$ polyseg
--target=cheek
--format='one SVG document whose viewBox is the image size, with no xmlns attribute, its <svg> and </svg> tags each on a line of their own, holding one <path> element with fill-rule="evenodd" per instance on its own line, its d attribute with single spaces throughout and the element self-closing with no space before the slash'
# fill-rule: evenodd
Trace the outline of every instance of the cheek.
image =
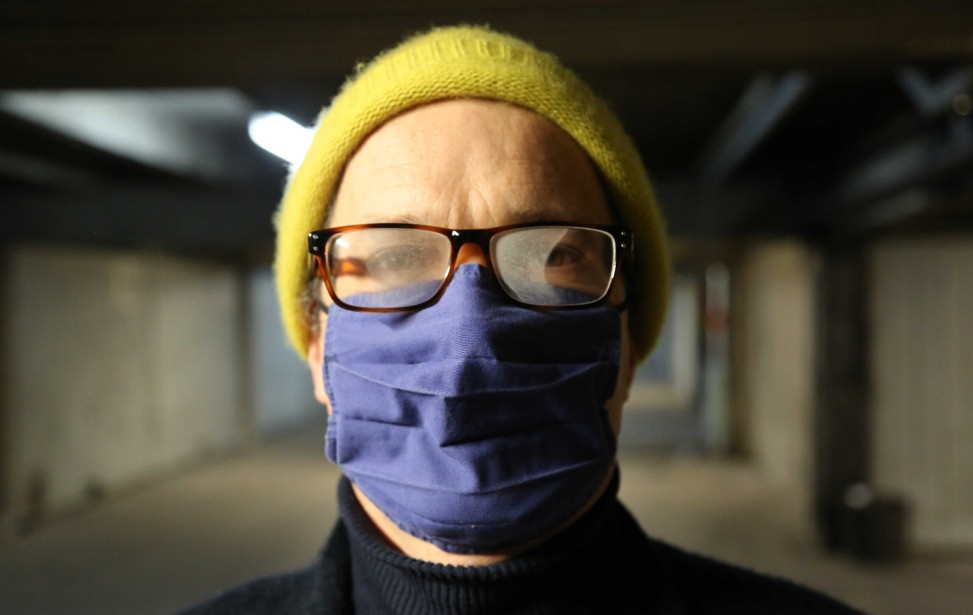
<svg viewBox="0 0 973 615">
<path fill-rule="evenodd" d="M 324 332 L 327 324 L 326 317 L 322 317 L 320 323 L 320 332 L 311 343 L 308 348 L 307 359 L 308 367 L 310 371 L 315 398 L 320 403 L 324 405 L 329 415 L 331 414 L 330 404 L 325 391 L 323 371 L 324 351 Z"/>
<path fill-rule="evenodd" d="M 618 376 L 614 394 L 606 403 L 605 409 L 608 414 L 609 421 L 616 437 L 620 434 L 623 407 L 629 396 L 629 392 L 633 381 L 635 368 L 635 353 L 628 325 L 628 313 L 624 311 L 621 315 L 621 349 Z"/>
</svg>

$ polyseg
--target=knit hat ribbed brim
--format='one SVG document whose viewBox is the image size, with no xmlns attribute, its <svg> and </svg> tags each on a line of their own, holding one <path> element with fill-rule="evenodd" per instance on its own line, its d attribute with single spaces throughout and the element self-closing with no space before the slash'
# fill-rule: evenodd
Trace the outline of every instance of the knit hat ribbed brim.
<svg viewBox="0 0 973 615">
<path fill-rule="evenodd" d="M 337 189 L 345 165 L 365 138 L 389 119 L 411 108 L 448 98 L 480 98 L 505 101 L 534 111 L 556 123 L 579 143 L 605 178 L 614 212 L 635 237 L 635 267 L 628 283 L 636 296 L 629 322 L 639 358 L 644 358 L 654 346 L 663 323 L 668 299 L 669 269 L 667 242 L 663 222 L 646 172 L 633 143 L 612 111 L 572 72 L 561 64 L 556 58 L 519 39 L 481 27 L 462 26 L 436 29 L 409 39 L 363 66 L 346 82 L 338 96 L 322 114 L 306 157 L 290 178 L 279 210 L 275 273 L 283 323 L 292 345 L 305 358 L 310 340 L 310 317 L 301 299 L 313 270 L 306 248 L 307 232 L 323 227 L 328 205 Z"/>
</svg>

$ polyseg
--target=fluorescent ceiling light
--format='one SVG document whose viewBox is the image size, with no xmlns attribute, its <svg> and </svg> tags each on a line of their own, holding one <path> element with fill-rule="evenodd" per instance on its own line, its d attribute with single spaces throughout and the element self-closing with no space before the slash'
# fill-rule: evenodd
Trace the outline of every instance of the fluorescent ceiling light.
<svg viewBox="0 0 973 615">
<path fill-rule="evenodd" d="M 225 135 L 227 127 L 246 123 L 254 110 L 253 103 L 235 90 L 223 88 L 211 89 L 179 89 L 140 90 L 25 90 L 0 92 L 0 110 L 44 127 L 88 146 L 167 171 L 182 175 L 220 181 L 243 179 L 247 158 L 227 150 Z"/>
<path fill-rule="evenodd" d="M 251 115 L 248 126 L 248 132 L 251 140 L 260 147 L 295 166 L 301 162 L 310 144 L 313 133 L 313 129 L 302 126 L 281 113 L 261 111 Z"/>
</svg>

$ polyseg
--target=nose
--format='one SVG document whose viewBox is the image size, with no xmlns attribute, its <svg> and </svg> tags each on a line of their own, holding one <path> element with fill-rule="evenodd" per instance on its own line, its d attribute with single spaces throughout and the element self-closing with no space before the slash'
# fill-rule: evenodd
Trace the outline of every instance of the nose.
<svg viewBox="0 0 973 615">
<path fill-rule="evenodd" d="M 466 243 L 461 246 L 456 258 L 455 266 L 459 266 L 465 264 L 473 264 L 488 268 L 488 262 L 487 257 L 479 245 L 472 243 Z"/>
</svg>

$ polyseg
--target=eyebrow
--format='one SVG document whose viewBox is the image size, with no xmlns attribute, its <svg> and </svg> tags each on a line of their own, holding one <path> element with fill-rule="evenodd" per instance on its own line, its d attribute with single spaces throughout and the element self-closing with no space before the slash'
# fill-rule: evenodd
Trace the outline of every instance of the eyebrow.
<svg viewBox="0 0 973 615">
<path fill-rule="evenodd" d="M 573 208 L 559 202 L 548 202 L 543 209 L 526 211 L 521 209 L 514 210 L 513 214 L 519 222 L 525 223 L 555 221 L 576 224 L 597 224 L 602 222 L 597 220 L 598 216 L 592 216 L 590 211 L 577 211 Z"/>
<path fill-rule="evenodd" d="M 385 215 L 369 216 L 351 224 L 378 224 L 382 223 L 405 224 L 428 225 L 428 223 L 411 214 L 400 214 L 396 215 Z"/>
<path fill-rule="evenodd" d="M 411 214 L 404 214 L 389 216 L 384 216 L 379 220 L 374 221 L 378 222 L 399 223 L 421 225 L 429 225 L 429 223 Z"/>
<path fill-rule="evenodd" d="M 523 212 L 518 211 L 514 214 L 518 221 L 527 223 L 548 221 L 555 220 L 564 220 L 564 215 L 553 213 L 554 212 L 537 211 Z"/>
</svg>

